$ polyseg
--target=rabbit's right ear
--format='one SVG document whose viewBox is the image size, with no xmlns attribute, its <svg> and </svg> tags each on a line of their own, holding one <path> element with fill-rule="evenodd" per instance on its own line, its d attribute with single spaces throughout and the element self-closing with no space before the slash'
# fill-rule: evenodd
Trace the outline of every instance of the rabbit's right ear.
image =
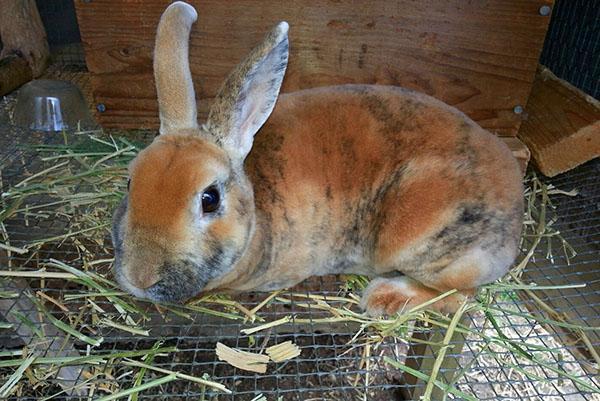
<svg viewBox="0 0 600 401">
<path fill-rule="evenodd" d="M 165 134 L 178 131 L 197 128 L 197 113 L 195 96 L 188 58 L 189 42 L 189 37 L 191 26 L 197 19 L 196 10 L 190 5 L 180 1 L 172 3 L 163 13 L 158 26 L 154 55 L 154 72 L 159 105 L 160 125 L 160 133 Z"/>
<path fill-rule="evenodd" d="M 252 147 L 253 137 L 270 115 L 275 105 L 284 76 L 288 59 L 288 24 L 284 22 L 279 22 L 266 37 L 229 76 L 221 88 L 211 108 L 206 126 L 218 144 L 226 150 L 234 162 L 243 162 Z"/>
</svg>

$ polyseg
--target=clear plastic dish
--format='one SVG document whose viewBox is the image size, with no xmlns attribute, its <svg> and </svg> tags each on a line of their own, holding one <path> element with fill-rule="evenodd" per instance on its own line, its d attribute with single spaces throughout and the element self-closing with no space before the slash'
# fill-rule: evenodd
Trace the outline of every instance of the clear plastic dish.
<svg viewBox="0 0 600 401">
<path fill-rule="evenodd" d="M 26 84 L 19 90 L 13 116 L 13 121 L 15 125 L 25 128 L 42 131 L 57 131 L 81 129 L 90 129 L 97 126 L 91 115 L 86 102 L 79 88 L 71 82 L 65 81 L 40 79 L 32 81 Z"/>
</svg>

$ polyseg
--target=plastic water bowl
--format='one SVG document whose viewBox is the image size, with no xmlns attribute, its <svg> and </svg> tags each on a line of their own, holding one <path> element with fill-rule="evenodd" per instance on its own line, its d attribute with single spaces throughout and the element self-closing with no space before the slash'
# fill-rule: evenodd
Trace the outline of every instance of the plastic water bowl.
<svg viewBox="0 0 600 401">
<path fill-rule="evenodd" d="M 21 127 L 41 131 L 57 131 L 95 128 L 96 124 L 91 116 L 86 102 L 79 88 L 71 82 L 65 81 L 40 79 L 32 81 L 26 84 L 19 90 L 13 116 L 14 124 Z"/>
</svg>

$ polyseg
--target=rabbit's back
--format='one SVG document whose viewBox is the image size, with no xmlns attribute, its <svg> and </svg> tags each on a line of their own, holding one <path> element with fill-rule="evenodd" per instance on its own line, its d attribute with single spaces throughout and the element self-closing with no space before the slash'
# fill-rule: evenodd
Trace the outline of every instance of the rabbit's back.
<svg viewBox="0 0 600 401">
<path fill-rule="evenodd" d="M 408 273 L 441 262 L 476 242 L 485 240 L 497 247 L 504 247 L 509 259 L 514 257 L 522 212 L 522 194 L 519 168 L 507 146 L 457 110 L 428 96 L 396 87 L 365 85 L 348 85 L 313 89 L 281 95 L 273 114 L 255 138 L 254 147 L 246 162 L 246 169 L 254 187 L 256 208 L 273 245 L 271 266 L 282 282 L 300 280 L 311 274 L 324 274 L 354 271 L 359 273 L 376 274 L 398 269 L 399 262 Z M 311 265 L 312 271 L 299 273 L 288 267 L 301 264 Z M 282 283 L 276 282 L 267 286 L 273 289 Z"/>
</svg>

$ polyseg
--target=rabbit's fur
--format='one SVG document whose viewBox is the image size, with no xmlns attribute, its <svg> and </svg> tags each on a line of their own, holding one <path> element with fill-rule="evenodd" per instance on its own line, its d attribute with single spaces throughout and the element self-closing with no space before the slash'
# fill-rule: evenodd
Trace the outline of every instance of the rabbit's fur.
<svg viewBox="0 0 600 401">
<path fill-rule="evenodd" d="M 183 301 L 207 290 L 264 291 L 289 287 L 313 275 L 356 273 L 375 277 L 363 295 L 363 306 L 370 314 L 389 313 L 426 301 L 453 288 L 460 291 L 432 305 L 439 310 L 451 311 L 480 285 L 503 276 L 516 256 L 523 213 L 521 171 L 507 146 L 459 111 L 429 96 L 397 87 L 369 85 L 349 85 L 318 88 L 278 95 L 288 57 L 287 23 L 279 23 L 226 80 L 204 125 L 197 125 L 195 97 L 187 59 L 189 30 L 197 15 L 191 6 L 177 1 L 164 12 L 159 25 L 155 53 L 155 71 L 161 119 L 160 136 L 130 164 L 130 191 L 114 215 L 113 235 L 115 250 L 115 274 L 120 285 L 131 293 L 158 301 Z M 222 201 L 216 212 L 203 212 L 202 195 L 209 186 L 218 190 Z"/>
</svg>

